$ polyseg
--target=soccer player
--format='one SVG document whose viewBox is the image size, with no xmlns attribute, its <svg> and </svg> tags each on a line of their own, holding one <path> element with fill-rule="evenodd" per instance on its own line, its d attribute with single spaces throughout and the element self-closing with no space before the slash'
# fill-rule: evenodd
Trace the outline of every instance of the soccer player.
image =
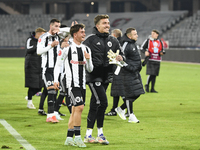
<svg viewBox="0 0 200 150">
<path fill-rule="evenodd" d="M 53 83 L 54 79 L 53 72 L 56 61 L 57 55 L 59 48 L 59 37 L 56 35 L 61 31 L 62 31 L 60 27 L 60 21 L 57 19 L 52 19 L 50 22 L 50 27 L 49 31 L 44 34 L 39 38 L 37 46 L 37 54 L 42 56 L 42 73 L 44 82 L 46 87 L 47 87 L 48 97 L 48 112 L 46 122 L 50 122 L 55 123 L 59 122 L 56 118 L 55 114 L 54 113 L 54 105 L 56 97 L 56 91 L 54 88 Z M 69 29 L 71 28 L 67 28 L 69 33 Z"/>
<path fill-rule="evenodd" d="M 98 15 L 94 18 L 94 22 L 95 26 L 93 29 L 93 34 L 89 35 L 87 39 L 83 42 L 91 49 L 92 53 L 92 57 L 94 68 L 92 72 L 91 73 L 87 73 L 87 82 L 92 93 L 92 95 L 90 101 L 90 107 L 87 119 L 87 128 L 86 135 L 84 139 L 84 142 L 94 143 L 98 142 L 104 144 L 109 144 L 109 143 L 103 133 L 103 129 L 104 117 L 105 111 L 108 105 L 106 91 L 109 82 L 105 83 L 108 79 L 110 74 L 114 73 L 113 72 L 113 65 L 109 65 L 109 60 L 107 57 L 107 53 L 110 49 L 115 52 L 120 49 L 120 45 L 117 39 L 109 34 L 110 24 L 108 15 Z M 92 132 L 94 127 L 95 121 L 97 121 L 97 125 L 98 135 L 96 139 L 92 137 Z"/>
<path fill-rule="evenodd" d="M 25 64 L 25 87 L 28 87 L 28 97 L 26 97 L 27 101 L 27 108 L 32 109 L 36 109 L 32 102 L 32 96 L 34 95 L 41 90 L 42 86 L 42 82 L 41 63 L 41 57 L 37 55 L 36 51 L 37 47 L 37 42 L 39 37 L 46 32 L 46 30 L 40 27 L 36 29 L 34 33 L 33 31 L 28 39 L 27 39 L 26 43 L 26 47 Z"/>
<path fill-rule="evenodd" d="M 80 134 L 81 124 L 81 116 L 84 106 L 85 101 L 86 77 L 86 73 L 85 69 L 89 72 L 93 71 L 93 67 L 90 48 L 81 43 L 85 40 L 85 26 L 82 24 L 77 24 L 73 26 L 72 26 L 70 30 L 70 33 L 73 39 L 73 40 L 70 46 L 59 51 L 59 55 L 57 59 L 56 65 L 54 69 L 54 85 L 56 89 L 59 89 L 59 81 L 58 83 L 59 70 L 63 62 L 65 62 L 66 83 L 68 84 L 66 86 L 70 95 L 72 103 L 72 113 L 70 116 L 68 124 L 68 130 L 67 137 L 64 145 L 68 145 L 72 146 L 76 145 L 79 147 L 86 147 L 81 138 L 81 132 Z M 73 141 L 73 136 L 75 133 L 75 137 Z"/>
<path fill-rule="evenodd" d="M 55 108 L 54 113 L 56 116 L 57 120 L 65 120 L 60 117 L 60 115 L 59 110 L 63 102 L 64 97 L 66 100 L 67 106 L 69 110 L 69 111 L 71 115 L 71 105 L 70 101 L 66 87 L 66 79 L 65 74 L 64 63 L 63 63 L 60 69 L 59 80 L 60 85 L 59 90 L 60 91 L 57 99 L 55 104 Z M 61 40 L 60 45 L 61 43 L 60 49 L 60 53 L 64 48 L 69 46 L 69 38 L 72 37 L 68 35 L 63 39 Z M 62 115 L 64 115 L 63 113 Z"/>
</svg>

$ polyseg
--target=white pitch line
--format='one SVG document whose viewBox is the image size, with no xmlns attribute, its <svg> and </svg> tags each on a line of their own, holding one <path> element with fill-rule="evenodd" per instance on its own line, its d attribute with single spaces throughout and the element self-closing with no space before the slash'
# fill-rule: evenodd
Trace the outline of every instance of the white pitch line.
<svg viewBox="0 0 200 150">
<path fill-rule="evenodd" d="M 32 145 L 28 143 L 29 142 L 24 139 L 23 138 L 11 125 L 6 122 L 6 120 L 2 119 L 0 119 L 0 122 L 8 131 L 22 146 L 27 150 L 36 150 Z"/>
</svg>

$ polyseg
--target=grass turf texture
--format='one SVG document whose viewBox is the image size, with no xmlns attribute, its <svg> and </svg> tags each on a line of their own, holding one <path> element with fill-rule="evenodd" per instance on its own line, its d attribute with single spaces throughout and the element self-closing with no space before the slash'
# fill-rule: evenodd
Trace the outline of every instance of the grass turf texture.
<svg viewBox="0 0 200 150">
<path fill-rule="evenodd" d="M 160 93 L 147 93 L 141 96 L 134 104 L 134 111 L 140 122 L 139 124 L 128 123 L 128 120 L 124 121 L 117 116 L 112 117 L 108 116 L 105 117 L 104 126 L 104 133 L 110 143 L 109 145 L 91 144 L 87 144 L 87 149 L 96 150 L 119 150 L 124 149 L 129 150 L 133 149 L 142 150 L 200 150 L 200 125 L 200 100 L 199 96 L 200 74 L 200 64 L 194 64 L 177 63 L 167 62 L 162 62 L 161 65 L 160 75 L 156 78 L 156 85 L 155 89 Z M 34 96 L 32 101 L 37 108 L 36 110 L 31 110 L 26 108 L 27 102 L 24 98 L 27 94 L 27 88 L 24 88 L 24 58 L 0 58 L 0 77 L 1 82 L 0 97 L 0 119 L 4 119 L 26 140 L 34 147 L 38 150 L 54 150 L 81 149 L 76 147 L 66 146 L 64 144 L 66 137 L 69 114 L 67 107 L 62 106 L 60 110 L 63 113 L 67 114 L 67 116 L 63 117 L 65 120 L 57 124 L 47 123 L 45 122 L 46 118 L 45 116 L 40 116 L 37 114 L 40 97 Z M 23 146 L 0 124 L 0 148 L 4 145 L 11 147 L 13 149 L 19 149 Z M 90 90 L 87 88 L 86 104 L 82 116 L 82 124 L 81 129 L 82 139 L 84 138 L 86 131 L 87 115 L 89 107 Z M 107 91 L 108 99 L 108 107 L 106 112 L 110 111 L 113 101 L 110 95 L 110 85 Z M 145 67 L 141 72 L 144 85 L 146 82 L 147 76 L 145 75 L 146 69 Z M 96 138 L 97 132 L 96 124 L 92 135 Z M 45 100 L 45 111 L 47 111 L 47 104 Z M 123 102 L 120 99 L 120 104 Z"/>
</svg>

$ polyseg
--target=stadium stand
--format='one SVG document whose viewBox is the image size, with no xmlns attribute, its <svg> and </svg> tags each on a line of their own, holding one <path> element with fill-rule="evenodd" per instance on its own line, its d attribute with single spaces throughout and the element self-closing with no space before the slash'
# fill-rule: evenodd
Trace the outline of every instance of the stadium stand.
<svg viewBox="0 0 200 150">
<path fill-rule="evenodd" d="M 153 12 L 143 12 L 123 13 L 108 13 L 108 14 L 110 18 L 111 30 L 117 28 L 121 29 L 123 33 L 125 32 L 128 27 L 135 27 L 137 30 L 139 36 L 138 43 L 138 44 L 142 44 L 142 43 L 150 34 L 152 29 L 157 29 L 160 31 L 161 35 L 168 30 L 173 26 L 183 19 L 188 15 L 188 11 L 166 11 L 162 12 L 160 11 L 157 11 Z M 95 13 L 91 14 L 76 14 L 69 20 L 67 24 L 75 20 L 86 25 L 86 33 L 87 35 L 91 33 L 92 33 L 92 29 L 94 25 L 93 18 L 98 14 Z"/>
<path fill-rule="evenodd" d="M 0 26 L 1 24 L 0 33 L 1 31 L 0 38 L 0 48 L 24 47 L 25 42 L 30 32 L 34 31 L 37 27 L 41 27 L 47 30 L 49 29 L 49 23 L 52 18 L 57 18 L 67 25 L 71 25 L 71 22 L 76 20 L 80 23 L 84 23 L 86 26 L 86 34 L 88 35 L 92 33 L 92 29 L 94 25 L 93 19 L 98 13 L 85 14 L 75 14 L 70 20 L 66 21 L 63 20 L 65 14 L 42 14 L 20 15 L 0 15 L 0 21 L 1 19 Z M 150 33 L 152 29 L 158 29 L 161 33 L 161 34 L 165 32 L 187 16 L 188 11 L 167 11 L 163 12 L 159 11 L 153 12 L 144 12 L 122 13 L 107 13 L 110 17 L 111 30 L 117 28 L 121 29 L 123 33 L 125 32 L 128 27 L 136 27 L 139 37 L 138 44 L 142 44 L 143 41 L 147 38 Z M 165 39 L 178 36 L 178 35 L 170 33 L 165 35 Z M 175 40 L 173 40 L 174 44 L 179 43 Z M 194 26 L 198 23 L 195 22 L 193 26 Z M 184 31 L 185 33 L 190 31 Z M 196 16 L 200 18 L 197 14 Z"/>
<path fill-rule="evenodd" d="M 64 14 L 52 14 L 48 15 L 44 14 L 43 15 L 39 14 L 33 14 L 29 15 L 0 15 L 0 21 L 1 19 L 0 26 L 1 26 L 0 31 L 0 48 L 20 48 L 18 47 L 24 48 L 26 39 L 29 37 L 30 33 L 30 32 L 35 31 L 36 28 L 41 27 L 47 30 L 49 29 L 49 23 L 52 18 L 56 18 L 60 20 L 63 20 L 64 16 Z"/>
<path fill-rule="evenodd" d="M 194 15 L 187 18 L 183 20 L 175 26 L 170 30 L 163 35 L 163 38 L 169 41 L 171 47 L 178 47 L 178 48 L 182 47 L 195 48 L 199 48 L 200 46 L 200 25 L 199 27 L 200 21 L 200 11 L 196 11 L 198 12 L 194 14 Z"/>
</svg>

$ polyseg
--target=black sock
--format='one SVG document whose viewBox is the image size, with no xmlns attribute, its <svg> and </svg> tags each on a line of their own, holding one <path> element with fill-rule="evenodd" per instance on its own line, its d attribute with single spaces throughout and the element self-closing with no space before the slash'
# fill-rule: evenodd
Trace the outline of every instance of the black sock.
<svg viewBox="0 0 200 150">
<path fill-rule="evenodd" d="M 68 137 L 72 137 L 73 138 L 74 133 L 74 129 L 68 129 L 67 136 Z"/>
<path fill-rule="evenodd" d="M 56 93 L 54 89 L 49 89 L 48 92 L 48 115 L 50 113 L 54 113 L 54 101 L 56 100 L 54 100 Z"/>
<path fill-rule="evenodd" d="M 62 104 L 63 98 L 64 100 L 64 95 L 60 93 L 57 100 L 56 99 L 55 110 L 56 111 L 58 112 Z"/>
<path fill-rule="evenodd" d="M 44 102 L 48 94 L 47 91 L 46 87 L 44 87 L 40 100 L 39 109 L 43 109 L 41 110 L 45 109 L 42 107 L 44 106 Z"/>
<path fill-rule="evenodd" d="M 74 126 L 74 132 L 75 136 L 80 136 L 80 126 Z"/>
</svg>

